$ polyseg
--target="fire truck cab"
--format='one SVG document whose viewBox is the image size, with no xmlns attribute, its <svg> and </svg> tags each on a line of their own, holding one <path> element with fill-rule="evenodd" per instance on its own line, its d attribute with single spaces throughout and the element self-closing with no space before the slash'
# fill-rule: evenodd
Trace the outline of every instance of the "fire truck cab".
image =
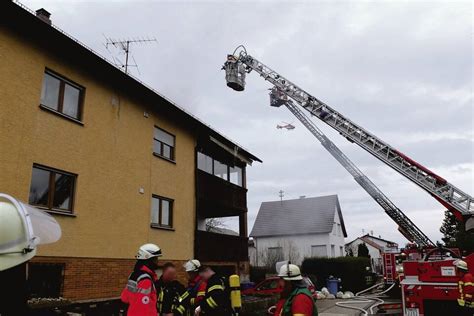
<svg viewBox="0 0 474 316">
<path fill-rule="evenodd" d="M 403 264 L 403 278 L 401 282 L 403 311 L 405 316 L 453 315 L 462 315 L 459 307 L 457 303 L 458 293 L 458 282 L 460 278 L 455 267 L 455 261 L 459 259 L 459 250 L 455 249 L 439 248 L 434 248 L 427 252 L 422 260 L 406 260 Z M 469 270 L 474 269 L 474 253 L 464 259 L 468 264 Z"/>
</svg>

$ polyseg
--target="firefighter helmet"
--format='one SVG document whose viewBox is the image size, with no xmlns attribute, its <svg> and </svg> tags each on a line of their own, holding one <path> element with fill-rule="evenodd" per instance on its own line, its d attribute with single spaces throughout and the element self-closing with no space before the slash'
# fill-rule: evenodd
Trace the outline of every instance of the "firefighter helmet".
<svg viewBox="0 0 474 316">
<path fill-rule="evenodd" d="M 458 260 L 456 261 L 455 262 L 455 266 L 459 269 L 464 271 L 468 271 L 468 266 L 466 262 L 462 260 Z"/>
<path fill-rule="evenodd" d="M 141 260 L 146 260 L 154 257 L 158 257 L 162 256 L 161 248 L 154 244 L 149 243 L 141 246 L 138 251 L 136 255 L 136 259 Z"/>
<path fill-rule="evenodd" d="M 201 266 L 201 264 L 199 260 L 195 259 L 192 259 L 188 261 L 182 266 L 184 267 L 186 272 L 198 272 L 198 271 Z"/>
<path fill-rule="evenodd" d="M 281 266 L 278 276 L 284 279 L 284 280 L 293 281 L 301 280 L 304 278 L 302 278 L 300 270 L 298 266 L 293 264 L 288 263 Z"/>
</svg>

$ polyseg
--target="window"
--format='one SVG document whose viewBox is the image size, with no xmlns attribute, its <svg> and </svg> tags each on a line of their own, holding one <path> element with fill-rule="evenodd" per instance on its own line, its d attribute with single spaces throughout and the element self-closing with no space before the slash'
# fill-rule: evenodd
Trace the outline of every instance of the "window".
<svg viewBox="0 0 474 316">
<path fill-rule="evenodd" d="M 30 294 L 32 298 L 45 297 L 57 298 L 61 296 L 62 287 L 63 283 L 64 268 L 64 264 L 36 263 L 28 263 L 28 282 L 30 290 Z"/>
<path fill-rule="evenodd" d="M 153 151 L 155 155 L 174 161 L 175 159 L 175 136 L 155 126 L 154 133 L 154 138 Z"/>
<path fill-rule="evenodd" d="M 244 168 L 236 166 L 231 166 L 227 164 L 221 162 L 203 153 L 199 152 L 197 154 L 197 167 L 198 169 L 214 175 L 233 184 L 243 187 L 244 185 L 244 178 L 243 176 Z"/>
<path fill-rule="evenodd" d="M 41 96 L 41 105 L 47 108 L 77 120 L 81 120 L 81 111 L 84 88 L 61 77 L 47 70 L 44 74 Z"/>
<path fill-rule="evenodd" d="M 212 174 L 213 172 L 213 162 L 212 158 L 200 152 L 198 152 L 198 169 L 199 169 L 208 173 Z"/>
<path fill-rule="evenodd" d="M 337 226 L 337 236 L 341 236 L 342 235 L 341 224 L 338 223 Z"/>
<path fill-rule="evenodd" d="M 326 245 L 312 245 L 311 248 L 311 256 L 314 257 L 327 257 L 327 250 Z"/>
<path fill-rule="evenodd" d="M 340 255 L 341 257 L 344 256 L 344 251 L 342 246 L 340 246 Z"/>
<path fill-rule="evenodd" d="M 33 205 L 48 208 L 46 209 L 67 213 L 73 213 L 74 187 L 75 187 L 76 175 L 62 171 L 34 164 L 33 169 L 29 197 L 29 203 Z"/>
<path fill-rule="evenodd" d="M 335 256 L 335 245 L 331 245 L 331 257 L 334 258 Z"/>
<path fill-rule="evenodd" d="M 171 199 L 154 195 L 152 196 L 151 211 L 151 224 L 153 227 L 157 227 L 172 228 L 172 218 L 173 200 Z"/>
<path fill-rule="evenodd" d="M 227 181 L 229 180 L 228 177 L 228 166 L 225 164 L 224 164 L 217 160 L 214 160 L 214 175 Z"/>
<path fill-rule="evenodd" d="M 230 182 L 239 186 L 242 186 L 243 182 L 243 175 L 242 168 L 236 166 L 234 167 L 230 167 L 229 170 L 229 177 Z"/>
<path fill-rule="evenodd" d="M 268 250 L 268 259 L 267 257 L 268 262 L 275 262 L 282 261 L 283 259 L 283 251 L 282 247 L 269 247 Z"/>
</svg>

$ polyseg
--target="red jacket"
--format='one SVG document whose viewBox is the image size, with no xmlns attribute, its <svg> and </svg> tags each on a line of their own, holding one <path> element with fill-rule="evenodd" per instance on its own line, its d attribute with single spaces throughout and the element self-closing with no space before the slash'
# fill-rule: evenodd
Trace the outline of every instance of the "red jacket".
<svg viewBox="0 0 474 316">
<path fill-rule="evenodd" d="M 458 283 L 459 291 L 459 295 L 458 302 L 460 306 L 462 306 L 474 308 L 474 278 L 472 274 L 470 273 L 466 273 Z"/>
<path fill-rule="evenodd" d="M 313 300 L 304 294 L 299 294 L 294 297 L 292 302 L 291 309 L 291 316 L 295 315 L 302 316 L 312 316 L 313 314 L 314 304 Z M 287 299 L 280 299 L 277 303 L 275 312 L 273 316 L 287 316 L 283 314 L 283 308 Z"/>
<path fill-rule="evenodd" d="M 157 279 L 156 273 L 145 266 L 142 266 L 141 268 L 134 271 L 130 276 L 127 285 L 121 294 L 121 300 L 128 305 L 128 309 L 127 316 L 157 316 L 157 294 L 154 283 Z"/>
</svg>

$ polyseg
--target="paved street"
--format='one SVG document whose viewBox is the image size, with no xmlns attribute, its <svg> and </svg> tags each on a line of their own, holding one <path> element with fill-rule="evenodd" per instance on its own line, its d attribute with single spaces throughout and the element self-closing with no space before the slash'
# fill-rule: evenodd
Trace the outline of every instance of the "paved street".
<svg viewBox="0 0 474 316">
<path fill-rule="evenodd" d="M 353 310 L 336 306 L 336 302 L 343 302 L 348 300 L 335 299 L 333 300 L 318 300 L 317 303 L 318 311 L 320 316 L 340 316 L 344 315 L 345 316 L 349 315 L 352 316 L 356 316 L 360 315 L 360 312 Z M 369 305 L 366 303 L 362 303 L 358 304 L 353 304 L 351 305 L 363 308 L 367 307 Z"/>
</svg>

